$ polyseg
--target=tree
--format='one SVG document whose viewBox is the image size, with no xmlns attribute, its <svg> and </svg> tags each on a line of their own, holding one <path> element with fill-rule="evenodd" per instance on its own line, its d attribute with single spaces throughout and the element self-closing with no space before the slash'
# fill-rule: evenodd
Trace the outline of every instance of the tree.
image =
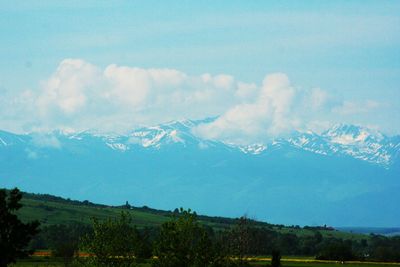
<svg viewBox="0 0 400 267">
<path fill-rule="evenodd" d="M 155 243 L 154 254 L 158 258 L 153 262 L 153 266 L 168 267 L 211 266 L 224 266 L 226 257 L 220 253 L 220 250 L 216 249 L 216 248 L 207 232 L 197 221 L 196 215 L 189 210 L 185 210 L 181 208 L 178 215 L 174 217 L 171 221 L 164 223 L 161 227 L 159 237 Z"/>
<path fill-rule="evenodd" d="M 15 263 L 17 258 L 26 256 L 30 253 L 26 248 L 33 236 L 38 233 L 39 221 L 34 221 L 27 223 L 22 222 L 15 213 L 23 206 L 20 203 L 22 196 L 21 192 L 16 188 L 8 192 L 5 190 L 0 190 L 0 267 L 6 266 L 10 263 Z"/>
<path fill-rule="evenodd" d="M 297 235 L 290 233 L 283 233 L 279 235 L 278 244 L 277 244 L 282 253 L 288 255 L 295 255 L 299 253 L 298 249 L 299 247 L 299 239 L 297 236 Z"/>
<path fill-rule="evenodd" d="M 319 252 L 319 256 L 318 254 L 317 259 L 326 260 L 332 260 L 345 261 L 352 260 L 356 258 L 352 250 L 352 248 L 351 241 L 349 240 L 344 241 L 339 239 L 340 240 L 328 240 L 324 241 L 322 245 L 322 249 Z"/>
<path fill-rule="evenodd" d="M 85 236 L 82 242 L 82 249 L 92 255 L 87 261 L 92 266 L 131 266 L 135 264 L 140 253 L 139 251 L 142 247 L 140 237 L 136 228 L 131 225 L 131 219 L 127 213 L 121 213 L 121 216 L 117 219 L 109 219 L 104 221 L 100 221 L 94 218 L 93 219 L 93 233 Z"/>
<path fill-rule="evenodd" d="M 250 231 L 251 229 L 250 224 L 250 220 L 245 216 L 241 216 L 238 220 L 237 224 L 235 226 L 231 231 L 229 235 L 230 235 L 231 252 L 237 259 L 237 263 L 241 266 L 248 266 L 248 262 L 247 260 L 249 252 L 249 246 L 251 242 L 250 239 Z"/>
<path fill-rule="evenodd" d="M 281 258 L 280 251 L 278 250 L 272 250 L 272 256 L 271 263 L 271 267 L 280 267 L 281 265 L 281 261 L 280 263 Z"/>
<path fill-rule="evenodd" d="M 73 223 L 75 224 L 66 225 L 64 224 L 54 225 L 47 227 L 42 230 L 42 234 L 44 234 L 48 245 L 52 252 L 52 256 L 62 258 L 65 266 L 69 265 L 78 251 L 80 238 L 89 232 L 90 232 L 90 227 L 83 225 Z"/>
</svg>

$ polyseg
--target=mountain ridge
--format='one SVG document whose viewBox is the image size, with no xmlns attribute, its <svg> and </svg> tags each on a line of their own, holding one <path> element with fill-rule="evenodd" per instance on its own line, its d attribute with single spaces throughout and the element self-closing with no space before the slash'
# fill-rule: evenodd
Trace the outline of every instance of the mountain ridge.
<svg viewBox="0 0 400 267">
<path fill-rule="evenodd" d="M 204 140 L 193 134 L 190 130 L 196 123 L 184 121 L 137 129 L 125 135 L 112 134 L 59 132 L 16 135 L 0 131 L 0 187 L 12 187 L 17 186 L 26 191 L 72 197 L 78 199 L 91 199 L 97 203 L 112 204 L 127 201 L 162 209 L 180 206 L 190 207 L 205 214 L 237 217 L 245 213 L 270 222 L 306 225 L 324 225 L 392 226 L 400 220 L 397 205 L 400 201 L 399 156 L 399 138 L 376 134 L 360 127 L 345 129 L 338 127 L 324 135 L 308 132 L 300 132 L 286 139 L 277 139 L 266 144 L 261 143 L 244 146 L 213 140 Z M 385 211 L 379 208 L 385 205 Z"/>
<path fill-rule="evenodd" d="M 29 139 L 40 146 L 57 147 L 59 140 L 54 138 L 66 138 L 79 141 L 89 137 L 97 138 L 101 140 L 111 149 L 123 151 L 133 149 L 137 146 L 159 149 L 163 146 L 172 144 L 185 146 L 190 145 L 198 145 L 201 150 L 211 146 L 219 145 L 224 146 L 228 149 L 232 148 L 237 149 L 245 153 L 256 154 L 265 153 L 270 148 L 275 149 L 279 146 L 286 145 L 291 145 L 317 154 L 328 155 L 339 154 L 349 156 L 389 168 L 400 155 L 400 135 L 388 137 L 378 131 L 355 125 L 341 124 L 337 124 L 320 134 L 309 131 L 305 132 L 297 131 L 292 132 L 291 136 L 287 138 L 277 138 L 268 142 L 257 142 L 246 145 L 237 144 L 216 140 L 203 139 L 192 132 L 192 129 L 200 124 L 205 123 L 211 119 L 194 121 L 192 120 L 183 120 L 173 121 L 155 126 L 143 127 L 133 130 L 126 134 L 104 133 L 98 133 L 90 131 L 75 132 L 56 130 L 44 133 L 39 133 L 33 132 L 20 135 L 2 131 L 0 133 L 0 147 L 11 145 L 16 141 L 7 142 L 4 140 L 13 136 L 20 141 L 29 141 Z M 37 138 L 41 138 L 48 143 L 41 143 Z M 5 134 L 8 138 L 2 138 Z"/>
</svg>

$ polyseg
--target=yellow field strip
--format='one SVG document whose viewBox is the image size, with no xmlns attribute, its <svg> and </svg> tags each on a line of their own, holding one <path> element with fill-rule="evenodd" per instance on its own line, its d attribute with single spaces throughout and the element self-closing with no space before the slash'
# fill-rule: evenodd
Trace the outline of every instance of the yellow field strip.
<svg viewBox="0 0 400 267">
<path fill-rule="evenodd" d="M 49 251 L 36 251 L 30 256 L 39 257 L 49 257 L 51 256 L 51 252 Z M 79 257 L 87 257 L 92 256 L 88 253 L 80 252 L 78 254 Z"/>
<path fill-rule="evenodd" d="M 340 261 L 328 260 L 305 259 L 299 258 L 281 258 L 281 261 L 286 262 L 292 262 L 311 263 L 341 263 Z M 363 264 L 371 264 L 380 265 L 384 264 L 391 265 L 400 266 L 400 263 L 396 262 L 381 262 L 361 261 L 346 261 L 346 263 Z M 271 261 L 271 257 L 250 257 L 246 260 L 253 261 Z"/>
<path fill-rule="evenodd" d="M 337 264 L 341 263 L 340 261 L 326 260 L 307 259 L 301 258 L 282 258 L 281 261 L 284 262 L 289 262 L 310 263 L 337 263 Z M 346 263 L 353 264 L 377 265 L 389 265 L 400 266 L 400 263 L 392 262 L 382 262 L 360 261 L 346 261 Z M 32 256 L 41 257 L 47 257 L 51 256 L 51 252 L 49 251 L 37 251 L 32 254 Z M 247 257 L 246 259 L 249 261 L 271 261 L 271 257 Z M 89 255 L 91 254 L 87 253 L 80 252 L 78 257 L 86 257 L 91 256 Z"/>
</svg>

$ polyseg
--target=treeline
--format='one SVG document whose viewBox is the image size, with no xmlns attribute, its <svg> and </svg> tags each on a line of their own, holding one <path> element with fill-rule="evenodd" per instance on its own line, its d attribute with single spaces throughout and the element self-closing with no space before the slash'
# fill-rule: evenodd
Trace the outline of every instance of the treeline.
<svg viewBox="0 0 400 267">
<path fill-rule="evenodd" d="M 0 267 L 6 266 L 22 256 L 26 256 L 33 251 L 39 249 L 49 249 L 54 257 L 63 258 L 67 267 L 73 260 L 78 266 L 132 266 L 141 261 L 151 261 L 152 265 L 156 267 L 180 266 L 184 267 L 195 266 L 247 266 L 249 256 L 272 255 L 271 266 L 280 266 L 280 255 L 304 255 L 313 256 L 318 259 L 344 261 L 352 260 L 385 261 L 395 261 L 400 262 L 400 237 L 388 237 L 373 235 L 360 240 L 345 240 L 331 236 L 323 236 L 318 228 L 314 229 L 309 228 L 308 234 L 299 235 L 279 231 L 267 224 L 264 225 L 244 217 L 234 219 L 235 223 L 226 228 L 215 229 L 205 224 L 201 223 L 197 215 L 190 210 L 179 209 L 173 212 L 170 220 L 157 227 L 139 229 L 134 225 L 128 212 L 122 212 L 120 217 L 101 220 L 93 218 L 91 226 L 77 223 L 65 225 L 61 224 L 39 227 L 39 222 L 22 223 L 15 212 L 22 207 L 20 203 L 22 195 L 17 188 L 10 191 L 0 190 Z M 79 253 L 86 253 L 84 257 L 79 257 Z"/>
<path fill-rule="evenodd" d="M 68 198 L 66 199 L 61 197 L 48 194 L 38 194 L 22 192 L 21 191 L 23 198 L 27 198 L 35 200 L 38 200 L 46 202 L 54 202 L 59 203 L 70 204 L 80 206 L 104 207 L 108 207 L 106 205 L 98 204 L 93 203 L 87 200 L 82 201 L 76 200 L 72 200 Z"/>
<path fill-rule="evenodd" d="M 200 224 L 197 217 L 193 212 L 182 209 L 172 217 L 170 221 L 163 224 L 158 228 L 152 228 L 136 229 L 127 213 L 122 213 L 121 218 L 104 221 L 93 220 L 92 226 L 78 224 L 45 226 L 30 244 L 32 249 L 51 249 L 56 257 L 72 258 L 78 250 L 93 254 L 97 260 L 101 260 L 101 254 L 119 256 L 123 255 L 126 260 L 133 255 L 136 260 L 150 258 L 157 256 L 156 266 L 168 266 L 163 261 L 179 260 L 182 255 L 192 255 L 188 265 L 179 265 L 175 261 L 175 266 L 189 266 L 200 259 L 195 257 L 210 257 L 202 261 L 209 261 L 210 265 L 201 266 L 221 266 L 210 263 L 217 261 L 221 264 L 235 264 L 230 260 L 233 256 L 239 261 L 251 256 L 270 255 L 274 250 L 283 255 L 292 255 L 313 256 L 317 259 L 344 261 L 354 260 L 381 261 L 400 261 L 400 237 L 387 237 L 375 235 L 359 240 L 345 240 L 333 237 L 324 237 L 319 230 L 314 230 L 312 234 L 299 236 L 292 233 L 282 233 L 266 227 L 260 227 L 251 220 L 244 217 L 237 219 L 235 225 L 226 230 L 215 231 L 211 227 Z"/>
</svg>

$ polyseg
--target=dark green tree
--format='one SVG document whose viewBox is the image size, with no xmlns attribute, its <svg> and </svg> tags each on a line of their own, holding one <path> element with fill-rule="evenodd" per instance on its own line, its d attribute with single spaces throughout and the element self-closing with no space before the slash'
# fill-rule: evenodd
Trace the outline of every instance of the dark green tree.
<svg viewBox="0 0 400 267">
<path fill-rule="evenodd" d="M 74 224 L 67 225 L 61 224 L 47 227 L 42 230 L 43 235 L 45 235 L 45 240 L 52 252 L 52 256 L 62 258 L 66 267 L 72 262 L 73 258 L 78 251 L 80 238 L 89 233 L 91 229 L 87 226 L 79 224 Z"/>
<path fill-rule="evenodd" d="M 91 256 L 85 261 L 91 266 L 134 266 L 140 254 L 139 250 L 143 247 L 137 230 L 133 225 L 132 227 L 131 219 L 127 213 L 121 213 L 121 216 L 117 219 L 109 219 L 104 221 L 100 221 L 94 218 L 93 219 L 93 233 L 85 236 L 82 240 L 81 246 L 83 251 L 89 252 Z"/>
<path fill-rule="evenodd" d="M 192 210 L 184 210 L 181 208 L 178 215 L 174 217 L 172 221 L 167 222 L 162 225 L 159 236 L 155 243 L 154 254 L 158 258 L 153 262 L 153 266 L 164 267 L 187 267 L 194 266 L 198 267 L 215 266 L 225 266 L 226 259 L 215 246 L 206 230 L 198 222 L 195 214 L 190 211 Z"/>
<path fill-rule="evenodd" d="M 295 255 L 299 253 L 298 249 L 299 247 L 299 239 L 297 236 L 297 235 L 290 233 L 283 233 L 279 235 L 277 247 L 280 249 L 283 254 L 288 255 Z"/>
<path fill-rule="evenodd" d="M 279 250 L 273 250 L 272 252 L 271 267 L 280 267 L 281 265 L 281 255 Z"/>
<path fill-rule="evenodd" d="M 400 262 L 400 236 L 389 237 L 377 235 L 371 235 L 370 240 L 369 252 L 372 259 L 382 261 L 393 261 Z"/>
<path fill-rule="evenodd" d="M 26 256 L 30 253 L 26 248 L 33 236 L 38 233 L 39 222 L 35 221 L 27 223 L 21 222 L 16 213 L 22 206 L 20 203 L 22 196 L 21 192 L 16 188 L 9 191 L 7 195 L 7 190 L 0 190 L 0 267 L 6 266 L 10 263 L 15 263 L 17 258 Z"/>
<path fill-rule="evenodd" d="M 322 243 L 322 247 L 317 256 L 317 259 L 326 260 L 332 260 L 345 261 L 352 260 L 356 258 L 353 252 L 352 247 L 351 241 L 349 240 L 344 241 L 340 239 L 335 239 L 333 240 L 326 240 Z"/>
<path fill-rule="evenodd" d="M 251 228 L 251 221 L 245 216 L 241 216 L 238 220 L 237 224 L 231 229 L 230 236 L 230 241 L 229 241 L 231 248 L 230 247 L 231 254 L 236 258 L 238 266 L 248 266 L 248 262 L 247 259 L 249 255 L 251 239 L 251 234 L 250 236 Z"/>
</svg>

